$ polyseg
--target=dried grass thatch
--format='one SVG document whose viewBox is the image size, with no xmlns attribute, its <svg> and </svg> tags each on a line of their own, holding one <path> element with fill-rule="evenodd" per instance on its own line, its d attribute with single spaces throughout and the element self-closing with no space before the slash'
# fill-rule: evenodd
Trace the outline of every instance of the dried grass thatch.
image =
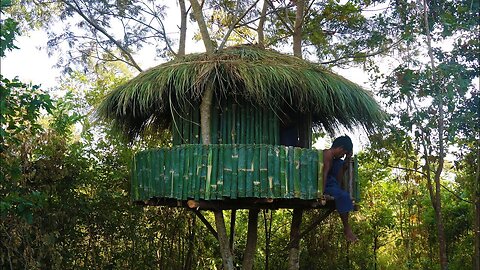
<svg viewBox="0 0 480 270">
<path fill-rule="evenodd" d="M 172 111 L 199 102 L 206 87 L 213 86 L 216 96 L 231 95 L 246 100 L 252 104 L 269 108 L 278 112 L 286 108 L 301 113 L 312 113 L 314 125 L 321 126 L 331 133 L 341 125 L 347 127 L 362 126 L 368 131 L 373 130 L 375 126 L 383 121 L 384 114 L 370 93 L 346 79 L 318 65 L 284 54 L 251 46 L 236 46 L 221 51 L 209 56 L 205 53 L 188 55 L 147 70 L 107 95 L 96 111 L 102 119 L 112 120 L 114 125 L 132 137 L 138 135 L 147 128 L 164 129 L 170 127 Z"/>
</svg>

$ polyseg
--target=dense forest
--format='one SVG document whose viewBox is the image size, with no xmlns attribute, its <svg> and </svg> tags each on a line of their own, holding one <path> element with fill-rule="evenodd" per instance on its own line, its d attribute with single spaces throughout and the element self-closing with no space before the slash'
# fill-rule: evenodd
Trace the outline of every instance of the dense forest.
<svg viewBox="0 0 480 270">
<path fill-rule="evenodd" d="M 96 108 L 106 94 L 144 70 L 139 52 L 146 48 L 153 48 L 159 63 L 189 54 L 188 43 L 204 44 L 207 52 L 238 44 L 251 44 L 281 51 L 334 69 L 361 68 L 369 78 L 371 90 L 389 116 L 384 126 L 368 137 L 368 145 L 357 155 L 362 191 L 358 210 L 351 217 L 352 226 L 360 240 L 352 245 L 345 241 L 338 216 L 333 214 L 303 237 L 300 244 L 300 269 L 480 269 L 480 173 L 479 26 L 479 0 L 364 1 L 302 0 L 291 1 L 257 0 L 233 1 L 211 0 L 199 1 L 61 0 L 55 1 L 1 0 L 0 57 L 4 57 L 17 48 L 15 38 L 36 29 L 47 32 L 50 39 L 45 49 L 58 58 L 58 67 L 65 71 L 54 89 L 43 89 L 42 82 L 26 83 L 14 78 L 0 76 L 0 269 L 222 269 L 222 260 L 217 240 L 193 212 L 182 208 L 139 206 L 130 201 L 130 171 L 134 154 L 143 149 L 172 145 L 171 133 L 151 131 L 129 140 L 107 122 L 96 118 Z M 253 269 L 288 269 L 287 259 L 292 210 L 261 210 L 258 225 L 258 241 Z M 233 250 L 236 261 L 241 262 L 246 243 L 248 211 L 237 211 Z M 306 227 L 324 214 L 324 210 L 311 210 L 303 214 L 302 226 Z M 319 129 L 314 137 L 330 141 L 336 135 Z M 205 211 L 204 216 L 213 223 L 213 214 Z M 174 25 L 166 18 L 177 17 Z"/>
</svg>

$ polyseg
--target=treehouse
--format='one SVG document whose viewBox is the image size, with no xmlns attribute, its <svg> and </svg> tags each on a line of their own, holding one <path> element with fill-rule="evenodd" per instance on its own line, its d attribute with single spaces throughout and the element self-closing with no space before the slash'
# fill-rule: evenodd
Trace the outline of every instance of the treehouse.
<svg viewBox="0 0 480 270">
<path fill-rule="evenodd" d="M 166 205 L 205 209 L 304 208 L 318 208 L 324 205 L 322 174 L 323 164 L 323 151 L 311 149 L 313 130 L 325 130 L 333 134 L 341 126 L 347 127 L 362 126 L 368 131 L 383 119 L 381 111 L 370 94 L 357 85 L 315 64 L 290 56 L 252 46 L 238 46 L 225 49 L 212 55 L 202 54 L 191 54 L 147 70 L 110 93 L 98 109 L 100 116 L 112 121 L 113 125 L 132 138 L 153 130 L 169 130 L 172 138 L 172 147 L 151 149 L 137 153 L 133 162 L 131 194 L 134 201 L 151 205 Z M 349 191 L 353 200 L 359 201 L 359 189 L 356 164 L 351 165 L 344 188 Z"/>
</svg>

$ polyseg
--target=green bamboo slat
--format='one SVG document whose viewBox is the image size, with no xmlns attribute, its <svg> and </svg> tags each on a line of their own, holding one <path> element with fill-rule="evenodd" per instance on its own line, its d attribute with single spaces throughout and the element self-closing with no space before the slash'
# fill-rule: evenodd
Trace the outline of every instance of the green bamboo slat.
<svg viewBox="0 0 480 270">
<path fill-rule="evenodd" d="M 274 176 L 275 166 L 275 155 L 274 151 L 273 146 L 269 145 L 267 147 L 267 166 L 268 172 L 267 170 L 268 178 L 268 198 L 274 198 L 274 180 L 275 174 Z"/>
<path fill-rule="evenodd" d="M 260 196 L 264 198 L 268 198 L 268 148 L 263 145 L 263 146 L 260 150 L 260 169 L 259 167 L 260 172 L 261 192 Z"/>
<path fill-rule="evenodd" d="M 145 184 L 146 190 L 146 194 L 147 198 L 150 198 L 152 192 L 151 192 L 153 184 L 152 177 L 152 169 L 151 154 L 150 156 L 151 150 L 147 150 L 149 151 L 145 152 L 145 169 L 144 167 L 145 171 L 144 177 L 145 175 L 145 180 L 146 186 Z"/>
<path fill-rule="evenodd" d="M 280 161 L 281 163 L 280 156 L 280 147 L 278 146 L 273 146 L 272 148 L 274 155 L 274 171 L 273 176 L 274 174 L 273 182 L 274 190 L 274 195 L 277 199 L 281 197 L 281 186 L 280 167 Z"/>
<path fill-rule="evenodd" d="M 253 130 L 251 125 L 253 118 L 252 116 L 253 112 L 251 107 L 247 107 L 245 111 L 246 115 L 246 120 L 245 125 L 242 129 L 246 132 L 245 133 L 244 139 L 242 143 L 247 144 L 249 144 L 253 142 L 253 134 L 252 136 Z"/>
<path fill-rule="evenodd" d="M 193 149 L 193 153 L 194 161 L 193 165 L 195 169 L 192 182 L 192 190 L 194 194 L 193 198 L 196 200 L 200 200 L 200 178 L 202 166 L 202 146 L 200 145 L 195 145 Z"/>
<path fill-rule="evenodd" d="M 223 192 L 224 196 L 228 197 L 232 196 L 231 192 L 232 184 L 232 180 L 233 162 L 232 157 L 233 153 L 232 149 L 232 145 L 225 145 L 224 152 L 224 188 Z"/>
<path fill-rule="evenodd" d="M 210 198 L 213 199 L 217 199 L 219 198 L 217 188 L 218 165 L 219 157 L 219 151 L 218 145 L 210 145 L 212 152 L 213 157 L 210 183 Z"/>
<path fill-rule="evenodd" d="M 139 154 L 139 160 L 141 165 L 140 174 L 140 178 L 139 176 L 140 182 L 141 195 L 143 199 L 147 199 L 148 193 L 147 194 L 148 183 L 146 177 L 146 157 L 145 152 L 142 152 L 140 156 Z"/>
<path fill-rule="evenodd" d="M 246 170 L 245 191 L 245 196 L 248 197 L 252 197 L 254 196 L 253 187 L 254 174 L 253 174 L 255 166 L 254 161 L 254 145 L 246 145 Z"/>
<path fill-rule="evenodd" d="M 183 164 L 180 153 L 181 148 L 176 146 L 173 150 L 173 158 L 174 158 L 172 162 L 173 174 L 173 183 L 172 183 L 174 198 L 179 199 L 181 199 L 182 195 L 182 193 L 181 189 L 183 184 L 183 180 L 181 177 L 180 172 L 181 172 L 183 168 Z"/>
<path fill-rule="evenodd" d="M 237 145 L 233 145 L 232 150 L 232 159 L 231 157 L 232 167 L 231 186 L 231 198 L 235 199 L 236 198 L 238 197 L 238 169 L 239 157 L 239 153 Z"/>
<path fill-rule="evenodd" d="M 278 145 L 280 144 L 279 140 L 280 132 L 279 124 L 279 120 L 278 116 L 274 114 L 273 122 L 274 130 L 273 139 L 273 143 L 274 145 Z"/>
<path fill-rule="evenodd" d="M 165 175 L 164 179 L 165 193 L 162 195 L 165 197 L 170 198 L 171 196 L 170 192 L 171 194 L 172 176 L 171 167 L 172 159 L 172 155 L 170 150 L 168 151 L 167 152 L 165 158 Z"/>
<path fill-rule="evenodd" d="M 219 112 L 218 107 L 215 100 L 213 102 L 213 106 L 211 106 L 210 115 L 210 131 L 211 141 L 209 141 L 213 144 L 217 144 L 218 142 L 218 130 L 219 116 Z"/>
<path fill-rule="evenodd" d="M 234 103 L 233 102 L 231 111 L 232 117 L 231 119 L 232 123 L 231 142 L 231 144 L 235 144 L 242 143 L 241 138 L 242 132 L 242 128 L 240 124 L 238 110 L 238 105 Z"/>
<path fill-rule="evenodd" d="M 246 116 L 246 111 L 245 106 L 241 106 L 239 110 L 239 115 L 241 130 L 239 133 L 240 133 L 239 143 L 244 144 L 247 139 L 246 137 L 248 132 L 248 130 L 246 130 L 247 125 Z"/>
<path fill-rule="evenodd" d="M 186 191 L 187 189 L 187 198 L 194 198 L 194 192 L 193 188 L 194 182 L 194 177 L 196 166 L 194 158 L 194 150 L 195 145 L 190 145 L 187 147 L 186 154 L 187 152 L 186 157 L 189 161 L 188 162 L 189 166 L 187 167 L 188 173 L 188 177 L 187 186 Z"/>
<path fill-rule="evenodd" d="M 165 151 L 162 149 L 156 149 L 156 159 L 158 163 L 158 177 L 159 175 L 158 182 L 157 192 L 158 190 L 158 196 L 163 196 L 165 187 L 164 186 L 165 168 L 164 159 L 164 155 Z"/>
<path fill-rule="evenodd" d="M 260 165 L 259 160 L 260 162 L 260 156 L 261 146 L 257 145 L 253 145 L 253 152 L 254 150 L 253 157 L 253 164 L 254 166 L 252 184 L 253 182 L 253 197 L 259 198 L 261 194 L 260 179 Z"/>
<path fill-rule="evenodd" d="M 361 199 L 360 194 L 360 180 L 358 174 L 358 161 L 357 157 L 354 157 L 354 166 L 353 171 L 354 175 L 354 179 L 355 187 L 354 185 L 355 195 L 355 201 L 356 203 L 360 202 Z"/>
<path fill-rule="evenodd" d="M 322 196 L 324 191 L 323 174 L 323 165 L 324 167 L 323 160 L 323 150 L 318 150 L 317 153 L 318 157 L 317 176 L 317 197 L 321 197 Z"/>
<path fill-rule="evenodd" d="M 311 148 L 312 146 L 312 116 L 310 113 L 308 116 L 307 127 L 308 125 L 307 132 L 308 148 Z"/>
<path fill-rule="evenodd" d="M 238 145 L 238 183 L 237 181 L 238 187 L 238 196 L 241 197 L 245 197 L 246 179 L 246 150 L 245 145 Z"/>
<path fill-rule="evenodd" d="M 275 118 L 273 112 L 269 111 L 268 112 L 267 114 L 269 119 L 268 124 L 268 137 L 267 135 L 268 140 L 267 144 L 274 144 L 274 138 L 276 135 L 274 129 L 274 124 Z"/>
<path fill-rule="evenodd" d="M 307 188 L 306 199 L 314 199 L 315 197 L 316 191 L 314 187 L 314 183 L 316 182 L 316 177 L 314 177 L 314 161 L 313 163 L 314 158 L 312 152 L 313 151 L 308 150 L 308 161 L 307 165 L 308 169 L 307 175 L 308 173 Z"/>
<path fill-rule="evenodd" d="M 200 191 L 200 199 L 208 199 L 208 196 L 206 196 L 206 187 L 208 170 L 209 152 L 209 147 L 206 145 L 202 145 L 201 165 L 200 176 L 199 193 Z"/>
<path fill-rule="evenodd" d="M 294 161 L 293 165 L 294 173 L 293 177 L 294 187 L 294 197 L 296 198 L 300 198 L 301 196 L 301 190 L 300 183 L 301 185 L 300 172 L 300 163 L 301 153 L 301 149 L 297 147 L 294 147 Z"/>
<path fill-rule="evenodd" d="M 268 139 L 268 120 L 269 122 L 268 114 L 263 110 L 262 109 L 263 114 L 262 115 L 263 122 L 262 123 L 262 144 L 269 144 Z"/>
<path fill-rule="evenodd" d="M 307 192 L 309 177 L 308 173 L 309 169 L 308 167 L 309 159 L 308 153 L 306 150 L 302 150 L 304 151 L 301 151 L 300 165 L 301 166 L 300 171 L 300 178 L 301 194 L 301 198 L 303 199 L 307 198 Z"/>
<path fill-rule="evenodd" d="M 255 139 L 254 143 L 259 144 L 261 144 L 261 131 L 262 121 L 261 114 L 260 110 L 255 110 L 255 121 L 254 133 Z"/>
<path fill-rule="evenodd" d="M 249 108 L 249 114 L 250 118 L 248 122 L 248 142 L 246 143 L 253 144 L 255 143 L 255 109 L 253 106 Z"/>
<path fill-rule="evenodd" d="M 217 199 L 222 199 L 224 195 L 224 151 L 225 145 L 218 145 L 218 166 L 216 172 L 217 170 Z"/>
<path fill-rule="evenodd" d="M 205 184 L 204 183 L 205 188 L 204 197 L 205 200 L 210 200 L 210 191 L 211 185 L 210 187 L 211 182 L 212 172 L 213 154 L 213 150 L 212 147 L 208 146 L 207 147 L 207 161 L 206 168 L 207 168 Z"/>
<path fill-rule="evenodd" d="M 306 195 L 307 199 L 311 199 L 315 198 L 314 193 L 315 195 L 314 186 L 314 176 L 313 172 L 314 167 L 312 151 L 308 150 L 307 169 L 308 169 L 307 176 L 308 174 L 307 187 L 307 191 Z"/>
<path fill-rule="evenodd" d="M 288 196 L 287 179 L 287 167 L 288 163 L 287 156 L 286 150 L 287 152 L 287 148 L 283 146 L 278 146 L 279 150 L 279 157 L 280 167 L 279 171 L 280 183 L 280 197 L 285 198 L 289 197 Z"/>
<path fill-rule="evenodd" d="M 151 196 L 154 197 L 158 197 L 159 193 L 159 189 L 160 171 L 158 159 L 158 151 L 156 150 L 152 150 L 150 154 L 151 154 L 152 160 L 152 191 Z"/>
<path fill-rule="evenodd" d="M 312 163 L 313 161 L 313 167 L 312 171 L 313 175 L 312 177 L 313 185 L 313 192 L 312 196 L 315 198 L 318 198 L 318 193 L 317 195 L 318 186 L 317 188 L 318 182 L 317 183 L 318 176 L 318 174 L 317 176 L 319 170 L 318 166 L 319 164 L 318 160 L 319 156 L 318 155 L 318 151 L 314 150 L 312 150 L 313 154 L 313 158 Z"/>
<path fill-rule="evenodd" d="M 186 200 L 188 197 L 188 192 L 189 172 L 189 168 L 191 167 L 190 162 L 189 154 L 188 149 L 189 151 L 189 146 L 187 145 L 188 146 L 183 146 L 181 150 L 182 158 L 179 162 L 183 163 L 183 167 L 181 173 L 181 179 L 183 180 L 181 192 L 182 196 L 181 195 L 182 200 Z"/>
<path fill-rule="evenodd" d="M 226 112 L 224 121 L 225 123 L 225 132 L 222 143 L 225 144 L 232 144 L 231 137 L 232 122 L 234 121 L 234 115 L 232 111 L 233 109 L 230 99 L 228 99 L 227 102 L 228 106 L 225 108 L 225 112 Z"/>
<path fill-rule="evenodd" d="M 294 161 L 294 147 L 290 146 L 288 148 L 288 165 L 287 170 L 288 178 L 288 182 L 287 184 L 289 197 L 287 198 L 293 198 L 294 196 L 294 175 L 295 169 L 294 171 L 295 166 Z"/>
</svg>

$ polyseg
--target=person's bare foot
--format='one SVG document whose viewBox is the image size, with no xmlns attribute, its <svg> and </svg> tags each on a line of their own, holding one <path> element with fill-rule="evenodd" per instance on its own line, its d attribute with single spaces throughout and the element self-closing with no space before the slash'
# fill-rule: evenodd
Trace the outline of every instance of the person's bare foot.
<svg viewBox="0 0 480 270">
<path fill-rule="evenodd" d="M 348 242 L 353 243 L 359 240 L 357 236 L 353 233 L 351 229 L 349 228 L 350 229 L 345 229 L 344 232 L 345 237 Z"/>
</svg>

